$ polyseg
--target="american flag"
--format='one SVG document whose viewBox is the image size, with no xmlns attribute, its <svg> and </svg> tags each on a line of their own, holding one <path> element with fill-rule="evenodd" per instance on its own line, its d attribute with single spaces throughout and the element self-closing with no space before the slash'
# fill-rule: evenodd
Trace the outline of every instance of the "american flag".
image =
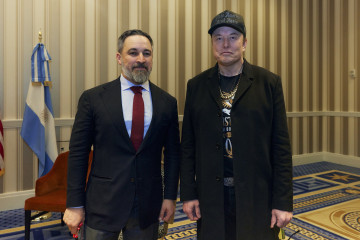
<svg viewBox="0 0 360 240">
<path fill-rule="evenodd" d="M 0 176 L 4 174 L 5 171 L 4 166 L 4 151 L 3 144 L 4 146 L 3 139 L 3 127 L 1 119 L 0 120 Z"/>
</svg>

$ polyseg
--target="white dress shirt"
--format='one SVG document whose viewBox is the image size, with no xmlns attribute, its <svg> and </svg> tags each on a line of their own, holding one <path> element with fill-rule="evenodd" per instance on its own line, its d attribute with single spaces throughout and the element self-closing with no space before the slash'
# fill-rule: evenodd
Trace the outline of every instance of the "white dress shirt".
<svg viewBox="0 0 360 240">
<path fill-rule="evenodd" d="M 140 86 L 134 84 L 128 80 L 121 74 L 120 81 L 121 86 L 121 90 L 122 106 L 124 119 L 127 131 L 130 138 L 131 134 L 132 120 L 133 106 L 133 102 L 134 94 L 130 87 L 135 86 Z M 142 95 L 144 103 L 144 138 L 146 134 L 151 122 L 153 111 L 152 101 L 151 96 L 149 81 L 147 81 L 141 85 L 143 87 L 142 91 Z"/>
</svg>

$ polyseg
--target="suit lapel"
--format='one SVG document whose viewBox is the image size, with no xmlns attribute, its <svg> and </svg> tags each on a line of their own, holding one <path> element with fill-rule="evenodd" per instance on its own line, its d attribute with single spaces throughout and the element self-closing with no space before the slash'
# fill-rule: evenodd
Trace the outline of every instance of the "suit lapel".
<svg viewBox="0 0 360 240">
<path fill-rule="evenodd" d="M 130 138 L 126 129 L 123 113 L 122 105 L 121 90 L 120 80 L 119 78 L 115 80 L 111 84 L 104 86 L 104 91 L 100 93 L 100 96 L 106 109 L 107 109 L 111 119 L 120 136 L 124 138 L 124 142 L 126 142 L 129 146 L 129 147 L 133 148 Z"/>
<path fill-rule="evenodd" d="M 153 131 L 155 131 L 155 129 L 158 124 L 159 119 L 161 111 L 162 105 L 161 98 L 161 94 L 162 94 L 156 86 L 149 81 L 150 91 L 151 92 L 152 106 L 153 110 L 152 117 L 147 133 L 145 135 L 141 145 L 140 146 L 138 150 L 139 151 L 141 151 L 146 144 Z"/>
</svg>

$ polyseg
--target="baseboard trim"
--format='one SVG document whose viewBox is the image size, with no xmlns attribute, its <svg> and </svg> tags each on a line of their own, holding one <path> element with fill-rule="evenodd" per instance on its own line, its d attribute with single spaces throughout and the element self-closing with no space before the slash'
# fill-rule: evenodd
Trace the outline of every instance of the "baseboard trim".
<svg viewBox="0 0 360 240">
<path fill-rule="evenodd" d="M 22 208 L 24 207 L 24 203 L 26 199 L 34 196 L 36 194 L 35 193 L 34 189 L 30 190 L 16 192 L 13 192 L 0 194 L 0 211 L 3 211 L 15 209 Z"/>
<path fill-rule="evenodd" d="M 353 167 L 360 168 L 360 157 L 352 156 L 345 155 L 327 152 L 320 152 L 316 153 L 298 155 L 294 155 L 293 158 L 293 165 L 295 166 L 312 163 L 323 161 L 331 162 L 333 163 L 340 164 Z"/>
<path fill-rule="evenodd" d="M 360 168 L 360 157 L 345 155 L 333 153 L 325 152 L 323 152 L 324 160 L 330 162 L 344 165 L 353 167 Z"/>
<path fill-rule="evenodd" d="M 324 161 L 324 156 L 323 152 L 317 152 L 319 153 L 314 153 L 298 155 L 293 155 L 293 166 L 295 166 L 312 163 Z"/>
</svg>

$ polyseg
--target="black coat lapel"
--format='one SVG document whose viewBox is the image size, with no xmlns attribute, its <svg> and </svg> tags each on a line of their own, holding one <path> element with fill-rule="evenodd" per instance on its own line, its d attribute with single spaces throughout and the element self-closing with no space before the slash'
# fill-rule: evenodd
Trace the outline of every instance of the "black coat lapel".
<svg viewBox="0 0 360 240">
<path fill-rule="evenodd" d="M 111 119 L 112 120 L 115 127 L 118 131 L 120 136 L 123 138 L 125 143 L 129 145 L 129 147 L 133 148 L 130 138 L 126 129 L 123 113 L 122 105 L 121 90 L 120 79 L 118 78 L 109 84 L 104 86 L 104 91 L 100 93 L 100 96 L 106 109 L 107 109 Z"/>
<path fill-rule="evenodd" d="M 240 78 L 239 85 L 234 98 L 233 105 L 233 107 L 236 103 L 244 94 L 251 85 L 253 81 L 253 77 L 251 67 L 245 60 L 244 63 L 243 71 Z"/>
<path fill-rule="evenodd" d="M 220 110 L 222 107 L 221 99 L 220 95 L 219 86 L 218 72 L 218 68 L 216 63 L 216 66 L 211 69 L 208 76 L 209 79 L 207 83 L 208 84 L 208 88 L 213 99 L 216 103 Z"/>
</svg>

